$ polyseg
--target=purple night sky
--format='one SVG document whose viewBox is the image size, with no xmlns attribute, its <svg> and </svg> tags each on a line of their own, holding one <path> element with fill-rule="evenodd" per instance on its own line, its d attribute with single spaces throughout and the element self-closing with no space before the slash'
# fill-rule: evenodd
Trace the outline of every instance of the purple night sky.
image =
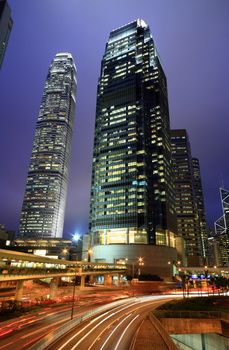
<svg viewBox="0 0 229 350">
<path fill-rule="evenodd" d="M 221 215 L 219 188 L 224 181 L 224 187 L 229 189 L 229 163 L 225 153 L 229 150 L 229 140 L 228 136 L 229 122 L 229 4 L 228 0 L 110 0 L 8 0 L 11 7 L 14 24 L 0 75 L 0 115 L 1 119 L 0 138 L 1 159 L 0 202 L 0 223 L 5 224 L 7 229 L 17 230 L 24 192 L 36 121 L 45 80 L 49 65 L 55 54 L 62 51 L 72 52 L 77 68 L 78 92 L 72 155 L 64 231 L 66 237 L 76 232 L 83 233 L 87 232 L 90 190 L 91 170 L 97 83 L 100 72 L 100 65 L 106 42 L 111 30 L 139 18 L 144 19 L 149 25 L 160 55 L 168 83 L 171 128 L 187 128 L 192 146 L 192 155 L 200 159 L 207 217 L 210 225 Z"/>
</svg>

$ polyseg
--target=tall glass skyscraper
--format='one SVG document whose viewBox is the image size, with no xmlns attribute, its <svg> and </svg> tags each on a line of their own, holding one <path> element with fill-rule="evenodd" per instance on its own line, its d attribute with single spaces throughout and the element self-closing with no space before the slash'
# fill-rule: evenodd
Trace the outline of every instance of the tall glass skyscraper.
<svg viewBox="0 0 229 350">
<path fill-rule="evenodd" d="M 71 145 L 76 99 L 76 69 L 72 55 L 68 53 L 58 53 L 54 58 L 49 68 L 37 122 L 28 174 L 26 187 L 20 222 L 19 235 L 24 237 L 35 238 L 62 237 L 67 189 L 69 161 L 71 150 Z"/>
<path fill-rule="evenodd" d="M 215 223 L 215 233 L 216 235 L 227 234 L 229 239 L 229 191 L 223 188 L 220 188 L 221 204 L 222 204 L 223 216 L 220 217 Z"/>
<path fill-rule="evenodd" d="M 204 197 L 201 178 L 201 174 L 199 160 L 196 158 L 192 158 L 193 171 L 194 183 L 195 196 L 197 205 L 198 215 L 199 219 L 201 236 L 202 246 L 202 250 L 204 259 L 204 263 L 207 264 L 206 260 L 207 254 L 208 236 L 208 232 L 206 218 L 205 208 L 204 201 Z"/>
<path fill-rule="evenodd" d="M 106 47 L 101 66 L 101 73 L 98 85 L 94 147 L 91 194 L 90 221 L 90 231 L 92 239 L 92 245 L 112 245 L 116 244 L 137 245 L 171 245 L 173 240 L 175 225 L 171 160 L 170 129 L 166 78 L 148 25 L 143 20 L 139 19 L 111 32 Z"/>
<path fill-rule="evenodd" d="M 185 253 L 188 266 L 198 266 L 206 263 L 207 228 L 206 224 L 203 193 L 202 188 L 199 163 L 198 159 L 192 157 L 191 152 L 191 148 L 188 135 L 185 129 L 171 130 L 172 155 L 174 174 L 174 178 L 176 199 L 177 233 L 185 240 Z"/>
</svg>

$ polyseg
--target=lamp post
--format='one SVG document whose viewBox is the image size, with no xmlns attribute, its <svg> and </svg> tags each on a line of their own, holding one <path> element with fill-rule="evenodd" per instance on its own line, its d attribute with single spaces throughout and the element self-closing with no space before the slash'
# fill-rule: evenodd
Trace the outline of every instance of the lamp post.
<svg viewBox="0 0 229 350">
<path fill-rule="evenodd" d="M 93 252 L 93 251 L 90 247 L 88 250 L 88 262 L 91 262 L 91 256 Z"/>
<path fill-rule="evenodd" d="M 72 300 L 71 315 L 71 321 L 73 318 L 74 307 L 75 297 L 75 291 L 76 287 L 75 289 L 76 285 L 76 267 L 75 270 L 74 282 L 73 291 L 73 296 Z"/>
<path fill-rule="evenodd" d="M 144 266 L 144 261 L 142 257 L 139 257 L 138 262 L 139 267 L 138 272 L 139 277 L 141 274 L 141 270 L 140 265 L 141 267 Z"/>
<path fill-rule="evenodd" d="M 142 274 L 141 273 L 140 266 L 144 266 L 144 259 L 143 257 L 139 257 L 137 261 L 135 260 L 137 259 L 131 259 L 125 258 L 126 265 L 127 263 L 128 265 L 128 261 L 130 260 L 132 261 L 131 265 L 132 263 L 132 279 L 134 278 L 135 272 L 135 264 L 137 263 L 139 267 L 138 271 L 138 275 Z"/>
</svg>

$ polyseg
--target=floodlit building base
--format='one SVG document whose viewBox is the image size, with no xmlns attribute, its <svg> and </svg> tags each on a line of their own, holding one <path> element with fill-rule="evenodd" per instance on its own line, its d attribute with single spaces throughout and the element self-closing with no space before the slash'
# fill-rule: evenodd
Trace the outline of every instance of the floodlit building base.
<svg viewBox="0 0 229 350">
<path fill-rule="evenodd" d="M 177 253 L 176 249 L 171 247 L 165 246 L 161 246 L 138 244 L 113 244 L 111 245 L 97 245 L 93 246 L 93 252 L 91 258 L 91 262 L 122 263 L 128 264 L 129 269 L 128 274 L 134 277 L 138 276 L 140 274 L 150 274 L 157 275 L 163 278 L 173 277 L 173 266 L 172 262 L 175 262 L 177 259 Z"/>
</svg>

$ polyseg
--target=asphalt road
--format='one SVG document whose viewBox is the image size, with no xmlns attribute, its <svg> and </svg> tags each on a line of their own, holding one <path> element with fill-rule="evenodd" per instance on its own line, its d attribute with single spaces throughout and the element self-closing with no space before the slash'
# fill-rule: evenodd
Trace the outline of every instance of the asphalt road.
<svg viewBox="0 0 229 350">
<path fill-rule="evenodd" d="M 150 297 L 141 297 L 137 298 L 133 301 L 126 300 L 124 304 L 102 314 L 94 317 L 80 325 L 76 327 L 46 349 L 50 350 L 124 350 L 133 348 L 135 339 L 139 329 L 143 321 L 149 313 L 150 311 L 171 298 L 158 296 L 154 296 Z"/>
<path fill-rule="evenodd" d="M 65 305 L 55 306 L 51 305 L 34 312 L 28 313 L 24 315 L 5 322 L 1 322 L 0 327 L 0 350 L 23 350 L 27 349 L 35 342 L 66 322 L 70 320 L 71 312 L 71 303 Z M 92 309 L 101 305 L 114 301 L 117 298 L 122 296 L 117 293 L 103 293 L 105 292 L 97 293 L 96 292 L 84 298 L 81 295 L 81 300 L 76 302 L 74 308 L 74 317 L 80 316 Z"/>
</svg>

